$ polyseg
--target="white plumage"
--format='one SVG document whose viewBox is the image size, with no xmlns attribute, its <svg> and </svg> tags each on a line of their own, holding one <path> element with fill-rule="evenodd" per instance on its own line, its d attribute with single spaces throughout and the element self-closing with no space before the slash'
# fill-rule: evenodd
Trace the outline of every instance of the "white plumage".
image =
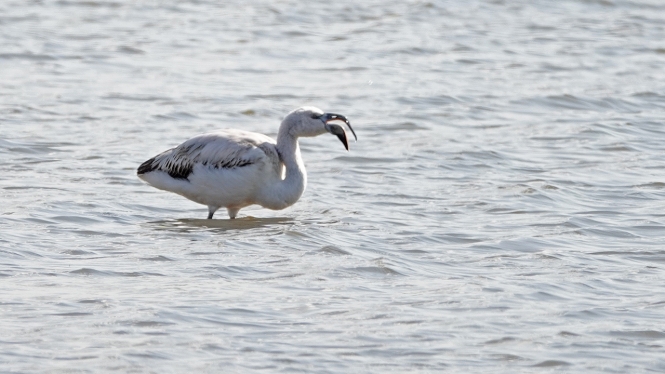
<svg viewBox="0 0 665 374">
<path fill-rule="evenodd" d="M 276 141 L 262 134 L 232 129 L 197 136 L 144 162 L 137 170 L 138 177 L 156 188 L 176 193 L 198 203 L 209 206 L 208 219 L 212 218 L 215 211 L 222 207 L 226 208 L 230 217 L 234 219 L 241 208 L 255 204 L 271 209 L 283 209 L 295 203 L 306 189 L 307 178 L 298 143 L 298 138 L 315 136 L 328 132 L 336 135 L 348 150 L 348 141 L 344 128 L 328 122 L 339 120 L 345 122 L 355 137 L 355 133 L 347 119 L 342 115 L 326 113 L 315 107 L 303 107 L 290 112 L 281 123 Z"/>
</svg>

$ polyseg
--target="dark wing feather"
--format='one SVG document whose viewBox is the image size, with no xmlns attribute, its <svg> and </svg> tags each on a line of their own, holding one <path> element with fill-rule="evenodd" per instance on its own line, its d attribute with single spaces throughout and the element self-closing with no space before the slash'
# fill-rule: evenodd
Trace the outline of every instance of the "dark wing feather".
<svg viewBox="0 0 665 374">
<path fill-rule="evenodd" d="M 139 175 L 158 170 L 166 172 L 173 178 L 180 179 L 187 179 L 192 172 L 195 164 L 199 163 L 216 169 L 228 169 L 247 166 L 253 164 L 266 155 L 265 149 L 274 148 L 274 140 L 264 135 L 237 130 L 228 130 L 216 133 L 197 136 L 142 163 L 136 171 Z"/>
</svg>

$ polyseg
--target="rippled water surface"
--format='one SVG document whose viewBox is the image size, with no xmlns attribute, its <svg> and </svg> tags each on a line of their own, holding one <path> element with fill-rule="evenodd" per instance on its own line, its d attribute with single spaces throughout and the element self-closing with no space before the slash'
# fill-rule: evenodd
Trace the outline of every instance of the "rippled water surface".
<svg viewBox="0 0 665 374">
<path fill-rule="evenodd" d="M 381 1 L 288 2 L 9 0 L 0 6 L 0 372 L 438 372 L 664 372 L 665 366 L 665 4 L 661 1 Z M 228 126 L 275 135 L 282 116 L 303 104 L 348 116 L 360 138 L 348 152 L 330 135 L 300 141 L 309 175 L 308 189 L 297 204 L 281 212 L 248 207 L 232 222 L 221 211 L 213 221 L 204 220 L 207 208 L 143 184 L 134 174 L 140 162 L 197 134 Z"/>
</svg>

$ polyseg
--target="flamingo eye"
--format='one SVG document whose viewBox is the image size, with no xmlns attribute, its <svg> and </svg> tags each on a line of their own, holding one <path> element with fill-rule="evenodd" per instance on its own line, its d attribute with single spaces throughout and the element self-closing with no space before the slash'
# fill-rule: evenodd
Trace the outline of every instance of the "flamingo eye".
<svg viewBox="0 0 665 374">
<path fill-rule="evenodd" d="M 322 116 L 322 114 L 314 113 L 311 116 L 312 119 L 320 119 Z"/>
</svg>

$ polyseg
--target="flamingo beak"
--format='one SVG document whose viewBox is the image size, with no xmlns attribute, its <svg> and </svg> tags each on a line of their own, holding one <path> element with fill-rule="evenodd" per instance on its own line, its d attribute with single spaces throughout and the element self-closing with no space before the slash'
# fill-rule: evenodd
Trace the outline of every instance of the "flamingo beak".
<svg viewBox="0 0 665 374">
<path fill-rule="evenodd" d="M 355 140 L 357 140 L 357 136 L 350 123 L 346 117 L 342 115 L 331 113 L 326 113 L 321 116 L 321 120 L 325 123 L 326 130 L 332 134 L 337 136 L 339 140 L 343 143 L 347 151 L 349 150 L 348 140 L 345 129 L 342 126 L 334 124 L 329 124 L 327 123 L 336 120 L 343 121 L 351 131 L 354 136 Z"/>
<path fill-rule="evenodd" d="M 326 124 L 326 129 L 332 134 L 337 136 L 339 140 L 343 143 L 347 151 L 349 150 L 348 142 L 346 132 L 342 126 L 334 124 Z"/>
</svg>

